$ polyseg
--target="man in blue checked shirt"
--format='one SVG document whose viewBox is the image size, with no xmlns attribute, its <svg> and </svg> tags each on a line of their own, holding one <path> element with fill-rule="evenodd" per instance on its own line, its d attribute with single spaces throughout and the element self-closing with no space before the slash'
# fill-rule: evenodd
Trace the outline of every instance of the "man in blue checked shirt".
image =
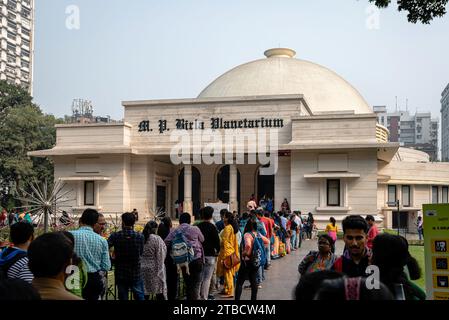
<svg viewBox="0 0 449 320">
<path fill-rule="evenodd" d="M 72 231 L 75 241 L 75 253 L 82 259 L 86 266 L 88 275 L 88 280 L 86 285 L 82 291 L 82 297 L 86 300 L 98 300 L 104 289 L 102 278 L 100 272 L 104 271 L 108 272 L 111 268 L 111 264 L 108 244 L 106 240 L 94 232 L 94 227 L 99 218 L 99 213 L 93 209 L 86 209 L 83 213 L 80 222 L 80 227 L 77 231 Z"/>
</svg>

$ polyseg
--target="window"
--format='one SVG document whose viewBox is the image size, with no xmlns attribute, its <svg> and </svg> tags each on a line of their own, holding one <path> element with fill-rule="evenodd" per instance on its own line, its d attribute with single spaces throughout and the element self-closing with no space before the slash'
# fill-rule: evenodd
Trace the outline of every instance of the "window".
<svg viewBox="0 0 449 320">
<path fill-rule="evenodd" d="M 22 14 L 21 12 L 22 17 L 29 18 L 31 15 L 31 10 L 25 7 L 22 7 Z"/>
<path fill-rule="evenodd" d="M 15 31 L 17 30 L 17 24 L 13 22 L 9 21 L 7 22 L 7 26 Z"/>
<path fill-rule="evenodd" d="M 12 77 L 15 77 L 16 75 L 16 73 L 15 68 L 11 67 L 12 66 L 7 66 L 6 69 L 6 74 Z"/>
<path fill-rule="evenodd" d="M 12 13 L 13 12 L 8 12 L 8 14 L 7 19 L 12 21 L 12 22 L 16 21 L 17 17 L 16 14 Z"/>
<path fill-rule="evenodd" d="M 15 64 L 16 62 L 16 57 L 14 55 L 8 54 L 7 57 L 7 62 L 10 64 Z"/>
<path fill-rule="evenodd" d="M 11 40 L 15 41 L 17 37 L 16 34 L 10 31 L 7 31 L 7 38 Z"/>
<path fill-rule="evenodd" d="M 442 189 L 442 203 L 449 203 L 449 196 L 448 198 L 449 192 L 449 187 L 447 186 L 443 186 Z"/>
<path fill-rule="evenodd" d="M 327 180 L 327 206 L 340 206 L 340 180 Z"/>
<path fill-rule="evenodd" d="M 88 206 L 90 205 L 94 205 L 94 181 L 85 181 L 84 188 L 84 205 Z"/>
<path fill-rule="evenodd" d="M 28 37 L 32 36 L 31 35 L 31 32 L 28 30 L 24 28 L 22 28 L 22 34 Z"/>
<path fill-rule="evenodd" d="M 404 185 L 403 187 L 402 185 L 402 205 L 405 207 L 410 207 L 411 205 L 410 188 L 410 186 L 408 186 Z"/>
<path fill-rule="evenodd" d="M 26 40 L 27 39 L 22 39 L 22 46 L 26 46 L 28 50 L 30 47 L 30 41 Z"/>
<path fill-rule="evenodd" d="M 30 63 L 23 60 L 21 62 L 21 66 L 24 68 L 28 68 L 29 70 L 30 67 Z"/>
<path fill-rule="evenodd" d="M 8 51 L 12 54 L 15 54 L 16 52 L 16 46 L 8 43 L 7 46 Z"/>
<path fill-rule="evenodd" d="M 388 206 L 396 206 L 397 197 L 396 192 L 396 186 L 392 185 L 389 185 L 388 188 Z"/>
<path fill-rule="evenodd" d="M 438 186 L 432 186 L 432 203 L 437 204 L 439 200 L 438 193 L 438 188 L 439 190 Z"/>
<path fill-rule="evenodd" d="M 29 59 L 30 55 L 30 52 L 28 50 L 22 49 L 21 52 L 21 56 L 24 57 L 28 57 Z"/>
<path fill-rule="evenodd" d="M 7 4 L 8 9 L 13 10 L 17 10 L 17 2 L 12 0 L 9 0 Z"/>
</svg>

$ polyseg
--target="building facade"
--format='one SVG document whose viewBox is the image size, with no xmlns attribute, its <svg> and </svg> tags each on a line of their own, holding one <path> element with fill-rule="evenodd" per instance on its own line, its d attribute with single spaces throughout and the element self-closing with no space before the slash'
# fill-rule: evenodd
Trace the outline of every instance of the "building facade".
<svg viewBox="0 0 449 320">
<path fill-rule="evenodd" d="M 442 92 L 441 105 L 441 126 L 442 148 L 442 153 L 441 157 L 442 161 L 449 162 L 449 83 Z"/>
<path fill-rule="evenodd" d="M 412 115 L 407 111 L 401 111 L 388 113 L 386 106 L 374 106 L 373 110 L 377 115 L 379 124 L 384 126 L 389 130 L 390 142 L 399 142 L 401 146 L 411 148 L 425 152 L 430 156 L 431 161 L 435 161 L 438 160 L 438 139 L 439 119 L 432 118 L 430 112 L 426 113 L 416 113 Z"/>
<path fill-rule="evenodd" d="M 34 46 L 34 0 L 0 0 L 0 80 L 5 80 L 12 84 L 20 85 L 27 89 L 30 94 L 33 95 L 33 68 Z"/>
<path fill-rule="evenodd" d="M 125 122 L 108 124 L 69 124 L 57 126 L 57 143 L 53 149 L 30 152 L 29 156 L 53 158 L 55 166 L 55 178 L 66 183 L 65 189 L 74 193 L 74 200 L 67 209 L 78 213 L 91 206 L 106 213 L 120 213 L 135 208 L 145 215 L 161 210 L 175 218 L 175 202 L 182 202 L 184 211 L 195 214 L 206 203 L 228 202 L 232 211 L 245 211 L 250 195 L 274 197 L 275 210 L 280 210 L 284 198 L 289 201 L 291 209 L 312 212 L 319 228 L 324 228 L 332 215 L 340 223 L 345 216 L 352 214 L 373 214 L 385 228 L 398 225 L 412 229 L 423 203 L 447 201 L 447 187 L 449 183 L 449 164 L 431 163 L 426 153 L 401 147 L 398 142 L 389 142 L 389 131 L 377 122 L 377 116 L 356 89 L 334 72 L 317 64 L 297 59 L 293 50 L 279 48 L 265 51 L 266 58 L 250 62 L 237 67 L 217 78 L 194 99 L 130 101 L 123 102 Z"/>
</svg>

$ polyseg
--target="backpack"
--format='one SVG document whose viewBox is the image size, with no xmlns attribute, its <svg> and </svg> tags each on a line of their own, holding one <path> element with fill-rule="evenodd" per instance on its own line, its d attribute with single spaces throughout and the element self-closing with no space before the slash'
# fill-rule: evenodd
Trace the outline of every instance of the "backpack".
<svg viewBox="0 0 449 320">
<path fill-rule="evenodd" d="M 252 232 L 251 233 L 250 233 L 252 237 L 253 237 L 254 241 L 252 252 L 249 263 L 252 267 L 257 268 L 266 264 L 266 258 L 265 249 L 262 238 L 258 235 L 256 238 Z"/>
<path fill-rule="evenodd" d="M 296 222 L 292 220 L 291 221 L 291 225 L 290 229 L 293 231 L 296 231 L 298 226 Z"/>
<path fill-rule="evenodd" d="M 170 255 L 174 263 L 177 267 L 178 273 L 180 273 L 182 267 L 186 267 L 186 272 L 189 276 L 189 270 L 188 266 L 190 262 L 194 260 L 194 251 L 192 246 L 181 231 L 178 231 L 175 235 L 172 241 L 171 246 Z"/>
<path fill-rule="evenodd" d="M 11 266 L 13 266 L 16 262 L 25 257 L 27 257 L 27 252 L 23 250 L 6 248 L 1 252 L 0 257 L 0 279 L 7 279 L 7 273 Z"/>
</svg>

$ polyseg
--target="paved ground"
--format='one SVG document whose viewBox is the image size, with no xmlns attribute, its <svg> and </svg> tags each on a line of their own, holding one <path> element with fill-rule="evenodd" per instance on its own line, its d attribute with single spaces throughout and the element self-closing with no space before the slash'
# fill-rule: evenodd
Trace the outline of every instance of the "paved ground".
<svg viewBox="0 0 449 320">
<path fill-rule="evenodd" d="M 293 300 L 293 293 L 299 279 L 299 274 L 297 270 L 299 264 L 305 256 L 310 250 L 317 250 L 317 240 L 305 240 L 300 249 L 280 259 L 274 260 L 272 262 L 270 270 L 266 271 L 265 276 L 266 280 L 262 284 L 262 289 L 259 289 L 258 294 L 258 300 Z M 250 300 L 251 289 L 243 289 L 242 300 Z M 337 241 L 336 253 L 341 254 L 343 247 L 343 241 Z M 250 285 L 247 280 L 244 285 Z M 216 299 L 220 298 L 217 294 Z"/>
</svg>

